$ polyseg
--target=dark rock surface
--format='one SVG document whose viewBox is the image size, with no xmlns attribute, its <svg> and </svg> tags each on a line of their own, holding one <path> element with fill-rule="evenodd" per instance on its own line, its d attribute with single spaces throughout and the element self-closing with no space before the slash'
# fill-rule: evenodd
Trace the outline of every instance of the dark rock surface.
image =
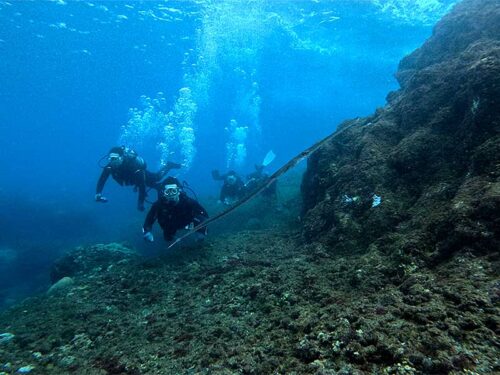
<svg viewBox="0 0 500 375">
<path fill-rule="evenodd" d="M 500 2 L 487 0 L 468 0 L 460 4 L 436 26 L 433 36 L 419 49 L 402 61 L 397 75 L 402 89 L 388 95 L 388 105 L 371 117 L 349 121 L 341 125 L 341 134 L 310 158 L 303 184 L 305 223 L 304 235 L 309 240 L 317 240 L 339 251 L 367 251 L 372 245 L 387 253 L 402 252 L 428 264 L 437 264 L 462 250 L 482 255 L 498 251 L 500 245 Z M 380 197 L 380 205 L 373 207 L 374 196 Z"/>
<path fill-rule="evenodd" d="M 0 331 L 15 333 L 14 339 L 0 346 L 0 365 L 10 364 L 13 373 L 22 366 L 35 365 L 34 374 L 276 374 L 491 374 L 499 371 L 497 334 L 499 329 L 499 284 L 497 280 L 498 260 L 471 255 L 458 256 L 432 270 L 419 268 L 414 264 L 397 264 L 374 249 L 362 255 L 336 256 L 321 244 L 299 245 L 300 233 L 270 231 L 248 232 L 214 239 L 202 248 L 176 250 L 168 257 L 138 262 L 135 256 L 126 257 L 108 267 L 93 267 L 87 272 L 74 274 L 74 286 L 63 295 L 47 295 L 31 299 L 0 314 Z M 397 277 L 400 281 L 397 286 L 389 280 Z M 88 261 L 94 262 L 91 250 Z M 84 255 L 79 260 L 86 263 Z"/>
<path fill-rule="evenodd" d="M 96 269 L 106 268 L 123 260 L 128 260 L 134 257 L 134 250 L 125 246 L 117 244 L 99 244 L 87 247 L 80 247 L 76 249 L 55 261 L 51 268 L 50 277 L 52 284 L 65 277 L 72 277 L 76 275 L 88 273 Z"/>
<path fill-rule="evenodd" d="M 312 156 L 303 183 L 304 211 L 301 230 L 286 229 L 283 225 L 272 228 L 213 236 L 202 246 L 176 249 L 163 257 L 145 260 L 118 244 L 98 245 L 74 250 L 54 265 L 53 280 L 70 275 L 74 282 L 62 293 L 38 296 L 0 313 L 0 333 L 13 333 L 13 339 L 0 345 L 0 373 L 14 374 L 22 366 L 34 365 L 33 374 L 144 374 L 401 374 L 500 374 L 498 334 L 500 330 L 500 222 L 500 41 L 500 4 L 496 1 L 465 0 L 436 27 L 435 33 L 424 46 L 403 61 L 398 74 L 402 89 L 389 95 L 389 104 L 371 117 L 343 123 L 339 136 Z"/>
</svg>

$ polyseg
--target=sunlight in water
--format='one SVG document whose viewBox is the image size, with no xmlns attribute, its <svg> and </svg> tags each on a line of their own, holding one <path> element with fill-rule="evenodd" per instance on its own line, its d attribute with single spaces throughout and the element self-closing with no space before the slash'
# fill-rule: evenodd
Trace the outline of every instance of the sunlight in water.
<svg viewBox="0 0 500 375">
<path fill-rule="evenodd" d="M 336 24 L 345 20 L 340 6 L 332 7 L 330 2 L 315 1 L 313 10 L 305 11 L 300 2 L 293 2 L 286 6 L 279 2 L 271 3 L 261 0 L 241 2 L 240 1 L 199 1 L 194 30 L 194 44 L 186 46 L 181 66 L 182 72 L 181 89 L 170 105 L 161 92 L 153 99 L 142 95 L 140 108 L 129 109 L 129 121 L 121 128 L 120 143 L 133 147 L 139 147 L 147 142 L 157 146 L 162 164 L 171 159 L 181 160 L 186 171 L 195 163 L 196 149 L 196 136 L 200 126 L 210 126 L 220 129 L 220 134 L 225 134 L 226 164 L 227 168 L 244 167 L 247 160 L 255 157 L 252 153 L 259 149 L 262 139 L 262 126 L 260 117 L 263 99 L 260 88 L 262 53 L 272 35 L 285 35 L 290 48 L 333 58 L 345 51 L 335 38 Z M 372 0 L 371 5 L 378 15 L 388 16 L 399 22 L 411 24 L 431 24 L 449 10 L 454 2 L 438 0 Z M 213 99 L 222 96 L 227 97 L 228 117 L 215 124 L 207 123 L 200 124 L 199 114 L 212 111 Z M 188 17 L 191 13 L 178 11 L 172 8 L 159 7 L 155 12 L 141 14 L 157 19 L 160 11 L 163 17 L 174 14 L 178 17 Z M 218 85 L 226 80 L 233 83 L 229 86 L 224 86 L 224 92 L 216 92 Z M 319 36 L 313 33 L 325 33 L 325 29 L 330 37 Z"/>
</svg>

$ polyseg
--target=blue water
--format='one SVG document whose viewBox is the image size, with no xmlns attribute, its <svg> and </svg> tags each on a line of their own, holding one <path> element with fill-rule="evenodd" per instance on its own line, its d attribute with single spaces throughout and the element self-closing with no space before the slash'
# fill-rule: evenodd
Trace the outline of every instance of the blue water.
<svg viewBox="0 0 500 375">
<path fill-rule="evenodd" d="M 368 115 L 385 104 L 386 93 L 399 88 L 394 76 L 400 59 L 422 44 L 431 33 L 433 25 L 446 13 L 454 2 L 449 0 L 267 1 L 112 1 L 75 2 L 59 1 L 0 1 L 0 305 L 46 286 L 48 267 L 59 254 L 78 244 L 112 241 L 127 241 L 144 250 L 140 230 L 144 214 L 135 209 L 136 197 L 129 188 L 121 188 L 110 179 L 104 190 L 110 202 L 104 205 L 94 203 L 95 183 L 101 171 L 96 162 L 114 145 L 125 141 L 144 156 L 151 170 L 156 170 L 166 159 L 186 163 L 177 176 L 188 181 L 203 199 L 217 196 L 219 185 L 210 178 L 210 170 L 217 168 L 223 171 L 230 167 L 247 174 L 271 148 L 278 156 L 268 169 L 270 173 L 299 152 L 330 133 L 345 119 Z M 148 108 L 169 121 L 177 133 L 172 140 L 166 140 L 162 125 L 154 124 L 144 116 Z M 195 137 L 194 141 L 180 139 L 181 128 L 187 128 Z M 180 104 L 178 99 L 182 88 L 190 89 L 189 100 Z M 132 107 L 141 120 L 132 124 L 130 114 Z M 232 118 L 237 125 L 231 129 Z"/>
</svg>

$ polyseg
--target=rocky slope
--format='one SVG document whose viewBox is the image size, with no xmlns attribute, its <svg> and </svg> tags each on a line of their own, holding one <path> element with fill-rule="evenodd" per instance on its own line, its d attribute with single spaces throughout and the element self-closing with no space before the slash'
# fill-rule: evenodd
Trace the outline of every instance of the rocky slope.
<svg viewBox="0 0 500 375">
<path fill-rule="evenodd" d="M 436 264 L 459 252 L 467 251 L 478 255 L 496 252 L 500 247 L 500 39 L 500 6 L 497 1 L 469 0 L 461 3 L 436 26 L 433 36 L 419 49 L 402 61 L 397 75 L 402 89 L 388 95 L 388 105 L 371 117 L 349 121 L 340 127 L 346 130 L 310 159 L 302 188 L 305 199 L 305 237 L 310 240 L 317 240 L 338 250 L 363 252 L 374 245 L 384 252 L 395 254 L 401 252 L 427 264 Z"/>
</svg>

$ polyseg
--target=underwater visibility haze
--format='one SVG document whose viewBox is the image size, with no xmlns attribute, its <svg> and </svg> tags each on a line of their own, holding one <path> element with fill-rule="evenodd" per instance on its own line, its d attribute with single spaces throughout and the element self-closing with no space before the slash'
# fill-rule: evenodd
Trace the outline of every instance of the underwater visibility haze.
<svg viewBox="0 0 500 375">
<path fill-rule="evenodd" d="M 500 3 L 496 0 L 304 0 L 0 1 L 0 374 L 28 373 L 41 374 L 491 374 L 500 372 L 498 339 L 500 308 L 499 254 L 500 244 Z M 99 178 L 128 164 L 142 182 L 120 187 L 129 177 L 112 174 L 102 189 Z M 198 227 L 209 215 L 208 233 Z M 144 185 L 151 187 L 144 203 L 141 199 Z M 158 178 L 165 178 L 157 197 Z"/>
<path fill-rule="evenodd" d="M 111 201 L 105 206 L 93 203 L 95 184 L 100 172 L 98 161 L 112 146 L 124 144 L 137 150 L 154 172 L 167 160 L 184 164 L 176 175 L 189 182 L 199 196 L 218 195 L 219 185 L 209 176 L 212 169 L 235 169 L 240 173 L 250 173 L 270 149 L 278 156 L 269 169 L 277 168 L 300 151 L 333 131 L 342 120 L 368 114 L 384 104 L 386 94 L 398 87 L 394 76 L 399 60 L 418 46 L 429 36 L 433 24 L 454 5 L 452 1 L 175 1 L 94 1 L 0 1 L 0 122 L 2 234 L 0 238 L 3 258 L 21 257 L 3 272 L 2 285 L 13 279 L 19 284 L 18 273 L 32 274 L 53 261 L 54 255 L 68 246 L 86 243 L 140 239 L 140 227 L 129 224 L 142 221 L 142 216 L 134 210 L 131 189 L 121 189 L 113 182 L 107 182 L 105 193 Z"/>
</svg>

